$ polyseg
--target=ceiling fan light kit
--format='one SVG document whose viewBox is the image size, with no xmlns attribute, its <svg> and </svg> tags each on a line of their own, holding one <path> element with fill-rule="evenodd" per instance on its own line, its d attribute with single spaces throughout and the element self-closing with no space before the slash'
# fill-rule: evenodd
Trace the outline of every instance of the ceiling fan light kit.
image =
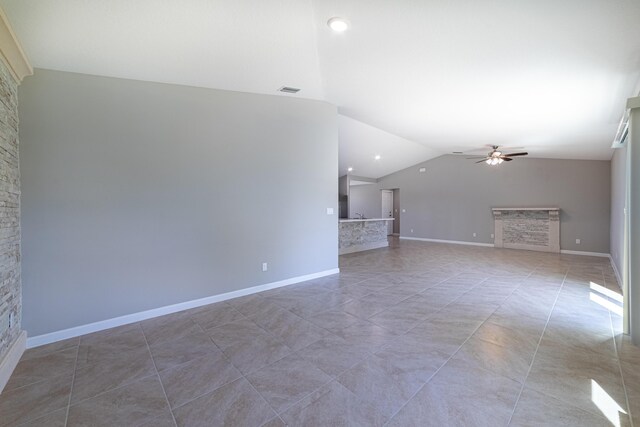
<svg viewBox="0 0 640 427">
<path fill-rule="evenodd" d="M 487 156 L 476 162 L 477 163 L 485 163 L 491 166 L 495 166 L 501 164 L 505 161 L 513 161 L 512 157 L 520 156 L 524 156 L 528 155 L 528 152 L 520 152 L 516 153 L 504 154 L 498 150 L 499 146 L 492 146 L 493 150 L 489 152 Z M 469 159 L 478 159 L 476 157 Z"/>
</svg>

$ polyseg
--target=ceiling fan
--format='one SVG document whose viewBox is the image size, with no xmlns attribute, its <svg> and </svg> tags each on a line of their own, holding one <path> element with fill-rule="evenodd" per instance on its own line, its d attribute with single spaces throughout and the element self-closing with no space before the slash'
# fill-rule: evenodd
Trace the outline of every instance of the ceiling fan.
<svg viewBox="0 0 640 427">
<path fill-rule="evenodd" d="M 474 163 L 480 163 L 484 162 L 491 166 L 497 165 L 503 163 L 503 161 L 509 161 L 513 160 L 512 157 L 520 156 L 524 156 L 528 155 L 528 152 L 519 152 L 515 153 L 505 154 L 499 150 L 499 146 L 492 146 L 492 151 L 488 153 L 487 157 L 471 157 L 467 159 L 482 159 Z"/>
</svg>

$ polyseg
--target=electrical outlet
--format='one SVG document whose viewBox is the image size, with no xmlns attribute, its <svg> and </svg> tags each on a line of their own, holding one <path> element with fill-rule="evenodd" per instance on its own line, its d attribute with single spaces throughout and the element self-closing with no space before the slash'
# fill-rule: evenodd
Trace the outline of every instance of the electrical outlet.
<svg viewBox="0 0 640 427">
<path fill-rule="evenodd" d="M 333 215 L 334 213 L 334 209 L 332 208 L 327 208 L 326 212 L 328 216 L 329 215 Z"/>
<path fill-rule="evenodd" d="M 414 230 L 412 229 L 409 231 L 412 233 L 414 233 Z"/>
<path fill-rule="evenodd" d="M 268 264 L 267 262 L 263 262 L 262 265 L 262 271 L 264 272 L 268 271 Z"/>
<path fill-rule="evenodd" d="M 477 233 L 474 232 L 473 235 L 473 237 L 477 237 Z"/>
<path fill-rule="evenodd" d="M 577 245 L 581 244 L 581 239 L 576 239 L 576 244 L 579 244 Z"/>
</svg>

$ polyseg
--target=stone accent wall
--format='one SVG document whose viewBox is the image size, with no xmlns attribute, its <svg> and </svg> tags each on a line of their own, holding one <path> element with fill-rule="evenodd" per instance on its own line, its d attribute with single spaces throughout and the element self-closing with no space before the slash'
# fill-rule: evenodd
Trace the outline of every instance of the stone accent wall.
<svg viewBox="0 0 640 427">
<path fill-rule="evenodd" d="M 21 330 L 21 317 L 22 307 L 21 296 L 20 203 L 20 183 L 18 149 L 18 111 L 17 84 L 5 65 L 0 60 L 0 361 L 4 358 L 9 348 L 17 338 Z M 11 313 L 14 318 L 14 325 L 9 329 L 9 319 Z"/>
<path fill-rule="evenodd" d="M 549 215 L 548 211 L 508 211 L 502 213 L 503 229 L 503 241 L 506 245 L 508 243 L 519 244 L 526 244 L 538 246 L 549 246 Z"/>
<path fill-rule="evenodd" d="M 492 208 L 495 226 L 495 233 L 494 246 L 500 248 L 520 249 L 560 253 L 560 225 L 559 208 Z"/>
<path fill-rule="evenodd" d="M 339 223 L 339 253 L 343 254 L 376 248 L 388 246 L 387 231 L 387 221 L 381 220 L 376 221 L 348 221 Z"/>
</svg>

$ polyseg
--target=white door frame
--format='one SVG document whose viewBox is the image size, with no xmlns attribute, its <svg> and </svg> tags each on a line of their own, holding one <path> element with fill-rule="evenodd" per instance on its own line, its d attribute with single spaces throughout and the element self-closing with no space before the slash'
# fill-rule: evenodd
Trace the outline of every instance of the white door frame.
<svg viewBox="0 0 640 427">
<path fill-rule="evenodd" d="M 393 218 L 393 190 L 381 190 L 381 208 L 382 218 Z M 387 221 L 387 235 L 393 235 L 393 221 Z M 389 197 L 385 200 L 385 196 Z"/>
</svg>

